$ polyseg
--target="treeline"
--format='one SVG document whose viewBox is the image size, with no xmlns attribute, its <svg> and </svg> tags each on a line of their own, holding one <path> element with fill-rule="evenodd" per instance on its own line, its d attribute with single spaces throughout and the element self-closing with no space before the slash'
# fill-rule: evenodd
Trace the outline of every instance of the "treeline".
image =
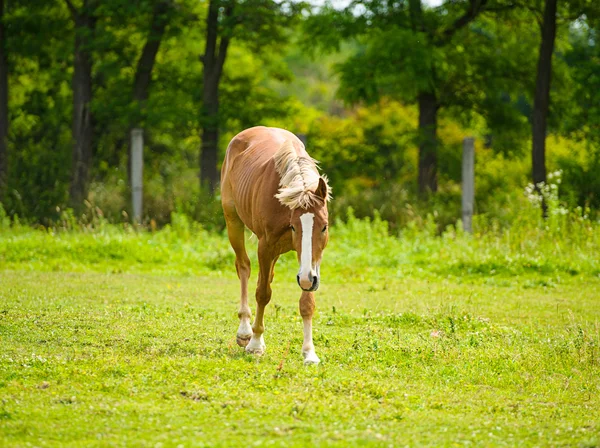
<svg viewBox="0 0 600 448">
<path fill-rule="evenodd" d="M 58 219 L 67 207 L 82 215 L 101 214 L 113 220 L 129 219 L 130 130 L 142 127 L 145 135 L 145 220 L 165 223 L 173 210 L 189 214 L 208 225 L 219 226 L 218 167 L 229 138 L 242 129 L 259 124 L 276 125 L 307 135 L 309 149 L 332 179 L 335 195 L 334 214 L 352 206 L 360 217 L 377 211 L 396 225 L 435 212 L 442 222 L 451 223 L 459 217 L 460 141 L 469 134 L 477 137 L 477 211 L 508 223 L 518 210 L 526 182 L 546 183 L 548 170 L 562 169 L 561 199 L 572 206 L 600 208 L 600 24 L 600 4 L 592 0 L 484 0 L 446 1 L 434 8 L 423 0 L 353 2 L 344 8 L 265 0 L 49 0 L 0 0 L 0 201 L 7 213 L 43 223 Z"/>
</svg>

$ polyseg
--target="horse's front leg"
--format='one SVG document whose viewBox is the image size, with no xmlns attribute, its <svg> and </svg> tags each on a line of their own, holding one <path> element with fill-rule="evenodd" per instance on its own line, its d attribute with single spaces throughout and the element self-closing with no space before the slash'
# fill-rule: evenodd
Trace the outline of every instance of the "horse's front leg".
<svg viewBox="0 0 600 448">
<path fill-rule="evenodd" d="M 318 364 L 320 360 L 315 351 L 312 336 L 312 319 L 315 307 L 314 293 L 303 291 L 300 300 L 299 305 L 300 313 L 303 319 L 304 332 L 304 336 L 302 350 L 305 365 Z"/>
<path fill-rule="evenodd" d="M 270 302 L 272 292 L 270 284 L 273 278 L 273 271 L 275 262 L 277 259 L 268 248 L 265 239 L 260 239 L 258 247 L 258 252 L 259 270 L 256 297 L 257 306 L 255 318 L 252 328 L 253 334 L 249 344 L 246 347 L 246 352 L 262 355 L 266 348 L 264 341 L 263 334 L 265 329 L 264 324 L 264 313 L 266 305 Z"/>
</svg>

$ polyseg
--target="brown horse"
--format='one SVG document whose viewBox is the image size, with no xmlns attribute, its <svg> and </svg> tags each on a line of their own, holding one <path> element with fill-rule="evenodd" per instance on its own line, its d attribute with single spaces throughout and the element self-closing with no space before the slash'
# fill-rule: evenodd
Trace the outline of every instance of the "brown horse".
<svg viewBox="0 0 600 448">
<path fill-rule="evenodd" d="M 245 130 L 234 137 L 228 146 L 221 173 L 221 187 L 222 203 L 230 242 L 236 254 L 236 269 L 241 285 L 241 300 L 238 314 L 240 323 L 237 333 L 237 343 L 250 353 L 263 354 L 266 347 L 263 339 L 264 327 L 264 311 L 271 298 L 271 283 L 273 279 L 275 263 L 280 255 L 295 249 L 300 265 L 297 281 L 302 290 L 299 306 L 304 325 L 304 339 L 302 350 L 305 364 L 316 364 L 320 362 L 315 352 L 312 336 L 312 318 L 315 306 L 314 292 L 318 288 L 322 253 L 328 241 L 328 216 L 327 203 L 331 196 L 326 177 L 319 175 L 316 161 L 309 156 L 302 142 L 293 134 L 283 129 L 262 127 L 256 127 Z M 257 308 L 254 322 L 251 327 L 251 311 L 248 305 L 248 281 L 250 274 L 250 261 L 246 253 L 244 229 L 246 225 L 258 238 L 258 252 L 259 272 L 256 293 Z"/>
</svg>

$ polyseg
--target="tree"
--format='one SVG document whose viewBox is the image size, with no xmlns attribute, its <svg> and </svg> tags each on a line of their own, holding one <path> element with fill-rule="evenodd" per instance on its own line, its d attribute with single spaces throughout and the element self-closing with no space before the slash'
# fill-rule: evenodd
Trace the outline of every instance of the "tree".
<svg viewBox="0 0 600 448">
<path fill-rule="evenodd" d="M 545 141 L 550 98 L 550 88 L 552 68 L 552 57 L 554 49 L 554 44 L 556 36 L 556 22 L 557 0 L 546 0 L 545 4 L 543 20 L 541 27 L 541 32 L 542 36 L 539 51 L 532 122 L 532 176 L 534 184 L 539 191 L 538 184 L 546 182 Z M 541 201 L 544 215 L 547 207 L 545 201 Z"/>
<path fill-rule="evenodd" d="M 436 95 L 435 87 L 431 81 L 426 85 L 422 85 L 417 94 L 419 114 L 419 153 L 418 176 L 418 190 L 422 195 L 428 191 L 436 192 L 438 187 L 437 176 L 437 114 L 440 107 L 438 95 Z M 410 28 L 414 34 L 425 31 L 425 25 L 423 19 L 423 13 L 421 0 L 409 0 L 409 6 Z M 474 7 L 477 3 L 471 2 L 471 7 Z M 473 19 L 478 13 L 474 10 Z M 431 75 L 435 73 L 432 66 Z M 458 30 L 458 23 L 454 26 Z M 450 36 L 456 31 L 452 31 Z M 468 23 L 465 19 L 465 25 Z"/>
<path fill-rule="evenodd" d="M 4 21 L 5 1 L 0 0 L 0 202 L 4 201 L 6 186 L 8 166 L 8 132 L 9 128 L 8 105 L 8 60 L 6 39 L 7 39 Z"/>
<path fill-rule="evenodd" d="M 539 192 L 539 185 L 546 182 L 546 147 L 547 123 L 550 111 L 551 95 L 551 83 L 553 72 L 552 62 L 557 32 L 557 21 L 571 25 L 575 20 L 584 19 L 583 26 L 588 27 L 590 22 L 600 17 L 600 9 L 597 2 L 590 0 L 573 0 L 563 3 L 560 14 L 557 10 L 557 0 L 545 0 L 544 5 L 543 17 L 540 26 L 541 41 L 539 48 L 532 121 L 532 149 L 531 153 L 532 165 L 532 178 L 535 188 Z M 543 197 L 542 202 L 542 212 L 545 217 L 547 213 L 547 205 Z M 576 78 L 578 70 L 573 70 Z M 585 71 L 585 64 L 581 69 Z M 593 81 L 593 77 L 590 77 L 589 81 Z M 575 99 L 575 103 L 580 102 Z"/>
<path fill-rule="evenodd" d="M 72 207 L 76 208 L 80 207 L 87 195 L 90 173 L 92 165 L 93 141 L 93 132 L 94 124 L 91 106 L 92 98 L 92 43 L 97 20 L 94 0 L 83 0 L 83 6 L 77 9 L 70 0 L 65 0 L 75 25 L 74 53 L 72 86 L 73 90 L 73 103 L 72 136 L 73 143 L 71 177 L 69 192 L 69 202 Z"/>
<path fill-rule="evenodd" d="M 0 22 L 7 34 L 0 44 L 9 51 L 10 73 L 10 148 L 19 148 L 11 153 L 4 206 L 9 214 L 49 224 L 58 218 L 66 206 L 79 207 L 85 198 L 101 208 L 108 219 L 119 220 L 127 206 L 127 168 L 128 130 L 134 126 L 145 127 L 145 172 L 148 180 L 145 201 L 147 211 L 159 222 L 166 222 L 176 206 L 197 217 L 213 216 L 210 207 L 194 210 L 198 200 L 197 177 L 201 129 L 202 69 L 198 46 L 204 45 L 207 4 L 191 0 L 58 0 L 10 0 L 10 10 L 4 12 Z M 232 31 L 229 58 L 221 77 L 219 118 L 220 130 L 230 135 L 229 127 L 237 131 L 267 118 L 285 116 L 287 102 L 273 86 L 272 80 L 285 78 L 285 64 L 277 54 L 281 44 L 293 31 L 285 27 L 294 12 L 272 2 L 252 0 L 252 7 L 236 2 L 237 25 L 220 23 L 222 27 Z M 69 192 L 83 190 L 76 199 Z M 8 91 L 0 87 L 0 95 Z"/>
<path fill-rule="evenodd" d="M 3 42 L 8 50 L 10 73 L 8 86 L 10 93 L 8 108 L 10 118 L 9 168 L 6 174 L 6 188 L 3 200 L 8 214 L 18 213 L 20 217 L 47 216 L 56 211 L 57 206 L 63 206 L 66 200 L 70 165 L 70 122 L 72 96 L 70 92 L 70 74 L 68 70 L 71 64 L 72 44 L 72 24 L 65 2 L 49 2 L 42 0 L 4 0 L 5 8 L 3 20 L 7 33 Z"/>
<path fill-rule="evenodd" d="M 138 102 L 138 107 L 143 108 L 148 97 L 152 71 L 161 42 L 163 36 L 169 21 L 168 12 L 172 6 L 170 0 L 157 0 L 154 5 L 148 35 L 137 64 L 134 80 L 133 91 L 133 99 Z"/>
<path fill-rule="evenodd" d="M 419 157 L 418 180 L 418 191 L 423 195 L 437 190 L 438 152 L 437 124 L 440 110 L 454 108 L 462 113 L 477 108 L 482 112 L 491 107 L 501 107 L 499 95 L 489 88 L 498 78 L 509 79 L 524 76 L 526 66 L 512 67 L 507 72 L 508 63 L 500 70 L 490 70 L 486 65 L 499 66 L 498 55 L 491 55 L 491 47 L 500 46 L 503 37 L 482 26 L 473 24 L 476 19 L 486 13 L 498 14 L 512 9 L 516 6 L 509 2 L 489 0 L 471 0 L 467 3 L 447 1 L 437 8 L 424 8 L 420 0 L 392 3 L 376 0 L 368 3 L 355 2 L 343 11 L 327 9 L 308 22 L 306 32 L 327 47 L 339 47 L 339 41 L 351 38 L 357 42 L 356 52 L 338 67 L 341 79 L 340 93 L 348 102 L 377 101 L 380 96 L 391 96 L 407 103 L 416 103 L 419 109 L 418 134 Z M 482 70 L 491 77 L 478 76 L 478 70 Z M 509 53 L 503 53 L 502 57 L 507 58 Z"/>
<path fill-rule="evenodd" d="M 228 2 L 220 19 L 219 12 L 222 2 L 218 0 L 210 0 L 206 22 L 206 38 L 205 49 L 202 61 L 204 67 L 203 76 L 203 125 L 200 164 L 200 172 L 201 186 L 206 184 L 212 194 L 218 183 L 217 160 L 219 129 L 219 85 L 231 38 L 230 30 L 226 30 L 226 26 L 235 26 L 232 20 L 234 2 Z"/>
<path fill-rule="evenodd" d="M 568 66 L 569 83 L 564 91 L 557 94 L 554 79 L 557 75 L 554 71 L 549 116 L 550 120 L 549 127 L 553 132 L 558 132 L 572 140 L 580 143 L 577 150 L 571 149 L 568 153 L 551 158 L 551 162 L 556 162 L 562 172 L 561 199 L 569 202 L 571 206 L 580 205 L 584 210 L 588 207 L 598 210 L 600 204 L 600 125 L 600 2 L 588 3 L 587 8 L 572 13 L 572 18 L 579 12 L 583 12 L 576 21 L 576 25 L 568 28 L 568 46 L 561 45 L 561 30 L 560 21 L 561 17 L 560 8 L 558 14 L 558 46 L 568 49 L 553 60 L 553 69 L 557 68 L 559 75 L 563 69 L 560 62 L 565 62 Z M 564 113 L 557 117 L 557 108 Z M 557 105 L 558 100 L 564 103 Z"/>
<path fill-rule="evenodd" d="M 128 133 L 128 137 L 132 132 L 132 129 L 143 125 L 146 115 L 146 106 L 149 95 L 153 69 L 158 51 L 167 26 L 169 22 L 169 13 L 173 6 L 170 0 L 157 0 L 153 7 L 148 34 L 147 38 L 137 63 L 133 84 L 133 100 L 135 104 L 135 109 L 133 121 Z M 131 139 L 128 138 L 128 168 L 129 178 L 131 174 Z"/>
<path fill-rule="evenodd" d="M 202 141 L 200 159 L 200 178 L 201 188 L 208 187 L 210 194 L 214 193 L 219 181 L 219 176 L 217 168 L 219 135 L 222 119 L 220 115 L 220 94 L 219 89 L 224 66 L 231 43 L 236 40 L 253 52 L 264 57 L 281 47 L 288 37 L 287 28 L 300 10 L 305 6 L 303 4 L 284 1 L 280 3 L 273 0 L 210 0 L 206 20 L 206 37 L 204 53 L 201 58 L 203 65 L 202 118 Z"/>
</svg>

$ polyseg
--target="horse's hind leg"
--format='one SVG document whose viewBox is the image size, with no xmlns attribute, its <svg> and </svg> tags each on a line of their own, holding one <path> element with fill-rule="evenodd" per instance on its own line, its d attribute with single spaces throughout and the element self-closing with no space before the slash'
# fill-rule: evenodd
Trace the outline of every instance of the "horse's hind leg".
<svg viewBox="0 0 600 448">
<path fill-rule="evenodd" d="M 238 312 L 238 316 L 240 320 L 236 338 L 237 344 L 243 347 L 247 346 L 252 336 L 252 331 L 251 322 L 252 318 L 251 311 L 248 304 L 248 281 L 250 276 L 251 266 L 245 247 L 245 240 L 244 225 L 234 209 L 229 209 L 224 206 L 224 211 L 230 243 L 236 254 L 236 260 L 235 264 L 241 287 L 241 293 L 240 306 Z"/>
</svg>

